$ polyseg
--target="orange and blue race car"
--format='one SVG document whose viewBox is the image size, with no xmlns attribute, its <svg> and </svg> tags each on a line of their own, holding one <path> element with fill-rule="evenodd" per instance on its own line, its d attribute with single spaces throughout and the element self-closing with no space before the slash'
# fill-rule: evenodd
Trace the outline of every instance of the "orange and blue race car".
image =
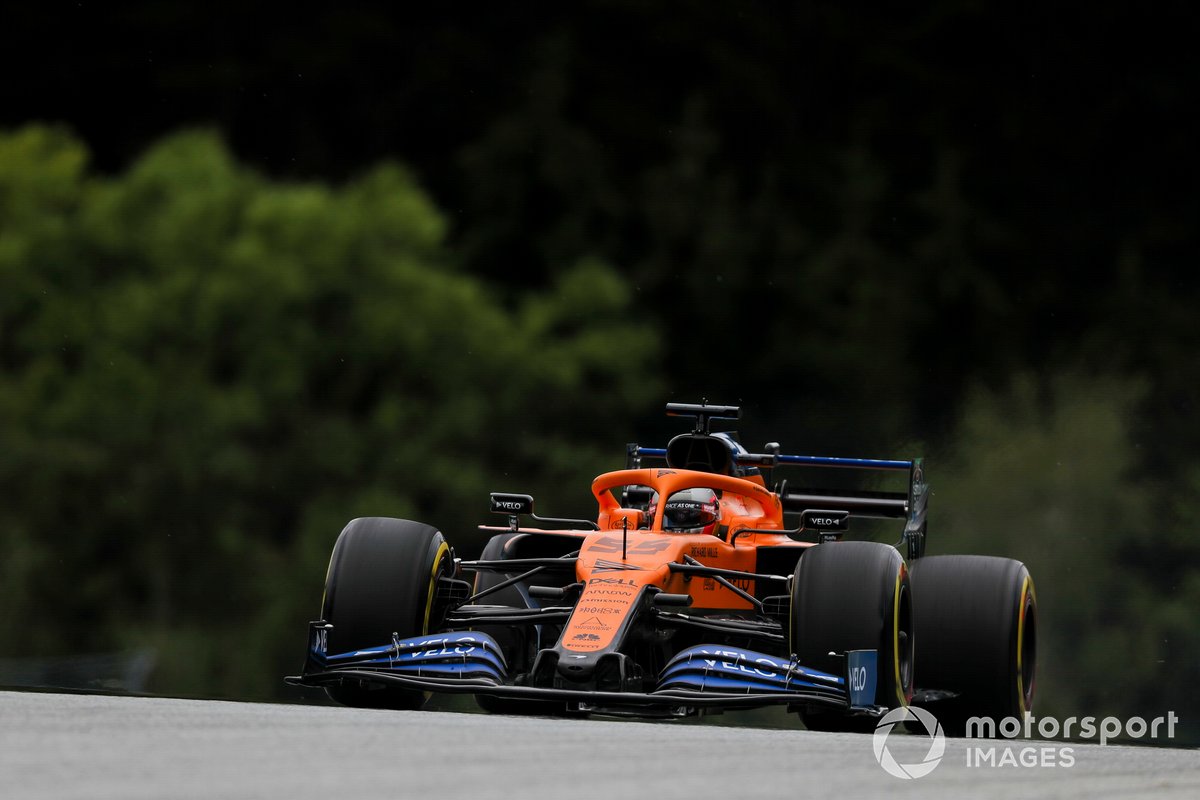
<svg viewBox="0 0 1200 800">
<path fill-rule="evenodd" d="M 696 424 L 660 449 L 627 444 L 626 468 L 598 476 L 590 487 L 599 508 L 593 520 L 540 518 L 529 495 L 493 493 L 490 508 L 508 523 L 494 528 L 479 560 L 461 561 L 435 526 L 392 518 L 358 518 L 347 524 L 333 547 L 319 619 L 311 623 L 303 674 L 286 679 L 293 684 L 323 687 L 333 700 L 353 707 L 419 708 L 432 693 L 471 693 L 487 711 L 510 713 L 572 713 L 667 717 L 778 704 L 798 713 L 810 729 L 867 731 L 890 709 L 915 703 L 934 711 L 948 732 L 962 731 L 968 717 L 1019 717 L 1033 706 L 1037 617 L 1033 580 L 1020 561 L 984 556 L 925 556 L 929 488 L 922 460 L 887 460 L 785 455 L 775 442 L 752 454 L 729 432 L 712 432 L 713 421 L 739 418 L 735 406 L 671 403 L 668 415 L 693 418 Z M 786 468 L 807 475 L 898 473 L 906 479 L 904 491 L 812 487 L 772 479 Z M 897 519 L 903 526 L 897 544 L 845 540 L 853 518 Z"/>
</svg>

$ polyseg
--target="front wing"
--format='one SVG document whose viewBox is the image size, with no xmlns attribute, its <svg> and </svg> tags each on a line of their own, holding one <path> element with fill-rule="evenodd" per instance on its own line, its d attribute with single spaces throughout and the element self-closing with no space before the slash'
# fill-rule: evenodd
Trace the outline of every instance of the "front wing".
<svg viewBox="0 0 1200 800">
<path fill-rule="evenodd" d="M 677 654 L 660 673 L 653 691 L 600 691 L 584 687 L 539 687 L 517 684 L 510 678 L 501 648 L 488 634 L 472 630 L 393 640 L 392 644 L 332 655 L 325 652 L 329 625 L 316 621 L 310 625 L 310 647 L 303 675 L 286 678 L 293 685 L 324 686 L 350 681 L 427 692 L 472 694 L 524 700 L 556 701 L 574 705 L 581 710 L 682 715 L 700 709 L 761 707 L 771 705 L 822 706 L 841 709 L 852 715 L 881 716 L 887 708 L 874 705 L 877 655 L 873 649 L 846 652 L 846 676 L 837 676 L 804 667 L 794 662 L 752 651 L 716 645 L 691 647 Z"/>
</svg>

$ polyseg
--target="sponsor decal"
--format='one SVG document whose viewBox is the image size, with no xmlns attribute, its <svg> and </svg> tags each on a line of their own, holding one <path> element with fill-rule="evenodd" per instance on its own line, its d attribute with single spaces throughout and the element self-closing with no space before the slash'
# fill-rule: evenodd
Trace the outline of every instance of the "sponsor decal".
<svg viewBox="0 0 1200 800">
<path fill-rule="evenodd" d="M 640 571 L 643 567 L 635 565 L 616 562 L 611 562 L 600 559 L 595 562 L 594 568 L 594 572 L 622 571 L 629 571 L 627 570 Z"/>
<path fill-rule="evenodd" d="M 613 607 L 597 605 L 591 605 L 581 606 L 577 608 L 577 612 L 583 614 L 602 614 L 606 615 L 619 614 L 623 608 L 627 607 L 627 604 L 622 604 L 617 607 Z"/>
<path fill-rule="evenodd" d="M 637 583 L 631 579 L 593 577 L 588 580 L 589 586 L 596 585 L 603 585 L 611 587 L 618 586 L 625 586 L 633 588 L 637 588 Z"/>
<path fill-rule="evenodd" d="M 427 647 L 432 648 L 409 653 L 408 658 L 428 658 L 452 655 L 465 655 L 476 651 L 474 640 L 465 637 L 456 641 L 452 641 L 445 639 L 435 639 L 415 643 L 420 647 Z"/>
<path fill-rule="evenodd" d="M 754 580 L 738 578 L 733 579 L 727 578 L 730 583 L 744 591 L 752 593 L 754 585 Z M 711 592 L 726 588 L 710 577 L 705 577 L 701 584 L 702 591 Z"/>
<path fill-rule="evenodd" d="M 575 641 L 597 641 L 601 638 L 599 635 L 591 633 L 579 633 L 571 638 Z"/>
<path fill-rule="evenodd" d="M 313 629 L 313 640 L 312 647 L 315 652 L 322 656 L 327 655 L 328 643 L 328 630 L 323 627 L 318 627 Z"/>
<path fill-rule="evenodd" d="M 610 625 L 600 620 L 597 616 L 593 616 L 574 627 L 586 630 L 599 630 L 606 631 L 611 629 Z"/>
<path fill-rule="evenodd" d="M 775 665 L 771 660 L 760 658 L 754 660 L 753 664 L 748 664 L 746 655 L 737 651 L 715 650 L 711 651 L 701 650 L 703 654 L 718 657 L 713 659 L 704 659 L 706 665 L 714 669 L 719 662 L 721 667 L 727 670 L 735 671 L 749 675 L 755 675 L 768 678 L 777 678 L 781 677 L 779 673 L 773 669 L 765 669 L 761 667 L 774 667 Z"/>
</svg>

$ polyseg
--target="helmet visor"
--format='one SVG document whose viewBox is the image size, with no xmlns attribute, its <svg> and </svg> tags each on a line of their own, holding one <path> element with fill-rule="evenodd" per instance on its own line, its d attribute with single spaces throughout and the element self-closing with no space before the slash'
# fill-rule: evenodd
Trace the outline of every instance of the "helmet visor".
<svg viewBox="0 0 1200 800">
<path fill-rule="evenodd" d="M 664 516 L 663 527 L 667 530 L 684 530 L 699 529 L 715 523 L 718 518 L 718 510 L 715 502 L 703 502 L 689 499 L 683 500 L 672 499 L 668 501 L 664 509 Z"/>
</svg>

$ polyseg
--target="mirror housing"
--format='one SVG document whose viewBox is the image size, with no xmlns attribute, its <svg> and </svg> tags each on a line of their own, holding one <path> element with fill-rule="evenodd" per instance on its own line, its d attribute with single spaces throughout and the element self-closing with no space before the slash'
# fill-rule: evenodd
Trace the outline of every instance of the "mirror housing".
<svg viewBox="0 0 1200 800">
<path fill-rule="evenodd" d="M 502 493 L 490 493 L 490 512 L 514 516 L 524 514 L 532 515 L 534 511 L 534 499 L 531 495 Z"/>
<path fill-rule="evenodd" d="M 809 509 L 801 512 L 802 528 L 808 530 L 846 532 L 849 528 L 850 512 L 841 510 L 831 510 Z"/>
</svg>

